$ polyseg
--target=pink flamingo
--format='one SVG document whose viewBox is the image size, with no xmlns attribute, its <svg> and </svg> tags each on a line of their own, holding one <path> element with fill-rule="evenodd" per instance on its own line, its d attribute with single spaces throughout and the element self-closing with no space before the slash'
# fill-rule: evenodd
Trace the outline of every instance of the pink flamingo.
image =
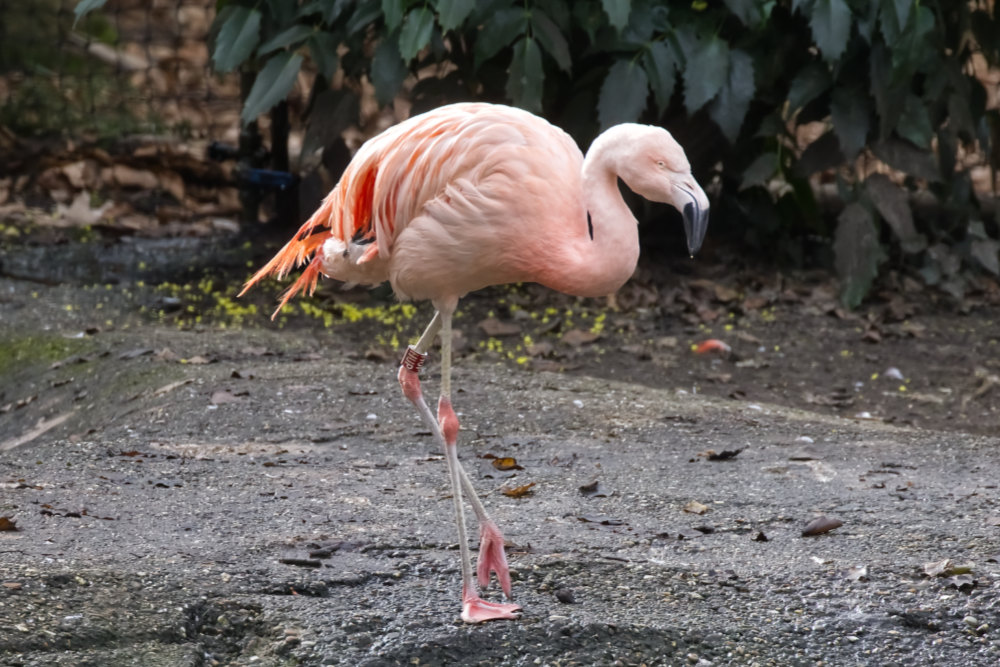
<svg viewBox="0 0 1000 667">
<path fill-rule="evenodd" d="M 345 282 L 376 285 L 388 280 L 399 299 L 430 299 L 437 312 L 417 343 L 406 350 L 397 376 L 402 389 L 445 451 L 457 522 L 462 571 L 462 619 L 467 622 L 517 618 L 520 605 L 483 601 L 474 585 L 462 501 L 464 491 L 479 522 L 480 538 L 477 579 L 486 588 L 494 571 L 507 598 L 511 600 L 511 585 L 501 532 L 487 514 L 457 456 L 458 421 L 451 400 L 452 315 L 460 298 L 472 291 L 497 283 L 536 282 L 575 296 L 611 295 L 632 276 L 639 254 L 637 222 L 618 191 L 618 178 L 648 200 L 671 204 L 682 212 L 691 255 L 700 248 L 707 227 L 709 206 L 705 193 L 693 178 L 684 151 L 665 129 L 627 123 L 608 129 L 594 141 L 585 158 L 570 136 L 541 118 L 519 109 L 497 105 L 471 103 L 449 105 L 408 119 L 363 144 L 321 207 L 282 250 L 249 280 L 240 295 L 267 275 L 282 278 L 295 267 L 307 263 L 302 275 L 286 290 L 275 314 L 299 291 L 314 292 L 320 273 Z M 418 374 L 434 338 L 441 332 L 441 389 L 436 419 L 423 397 Z"/>
</svg>

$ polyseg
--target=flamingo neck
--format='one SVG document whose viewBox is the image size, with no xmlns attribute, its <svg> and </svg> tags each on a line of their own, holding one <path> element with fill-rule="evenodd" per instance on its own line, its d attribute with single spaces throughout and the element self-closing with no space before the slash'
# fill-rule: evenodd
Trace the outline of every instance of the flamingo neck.
<svg viewBox="0 0 1000 667">
<path fill-rule="evenodd" d="M 633 274 L 639 255 L 639 243 L 636 219 L 622 198 L 618 183 L 618 165 L 625 156 L 620 152 L 624 144 L 609 131 L 596 138 L 584 160 L 582 170 L 583 198 L 592 231 L 592 238 L 587 224 L 570 223 L 573 231 L 563 247 L 564 268 L 552 282 L 546 282 L 547 286 L 575 296 L 603 296 L 611 294 L 621 287 Z"/>
</svg>

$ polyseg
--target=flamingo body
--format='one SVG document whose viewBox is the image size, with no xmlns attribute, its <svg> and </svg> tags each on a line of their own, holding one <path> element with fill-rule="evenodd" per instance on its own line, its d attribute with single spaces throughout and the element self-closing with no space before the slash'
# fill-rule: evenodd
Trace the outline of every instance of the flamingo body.
<svg viewBox="0 0 1000 667">
<path fill-rule="evenodd" d="M 487 515 L 457 457 L 458 420 L 451 404 L 451 316 L 461 296 L 485 286 L 516 282 L 536 282 L 579 297 L 612 294 L 632 276 L 639 254 L 637 222 L 620 195 L 618 178 L 647 199 L 671 204 L 682 212 L 692 255 L 700 246 L 707 226 L 708 199 L 691 175 L 688 161 L 680 145 L 664 129 L 628 123 L 610 128 L 595 140 L 585 158 L 568 134 L 529 112 L 505 106 L 470 103 L 441 107 L 398 124 L 363 145 L 323 204 L 275 256 L 248 281 L 243 292 L 268 275 L 283 277 L 297 266 L 308 266 L 283 295 L 278 310 L 297 292 L 312 293 L 321 274 L 350 283 L 377 284 L 388 281 L 401 299 L 430 299 L 437 311 L 429 327 L 403 358 L 398 377 L 403 391 L 445 450 L 454 500 L 463 575 L 463 619 L 469 622 L 515 618 L 520 606 L 483 601 L 474 589 L 462 501 L 464 490 L 481 526 L 478 583 L 485 587 L 494 571 L 509 598 L 511 586 L 501 533 Z M 427 349 L 440 331 L 442 352 L 442 388 L 436 417 L 423 399 L 418 372 Z"/>
</svg>

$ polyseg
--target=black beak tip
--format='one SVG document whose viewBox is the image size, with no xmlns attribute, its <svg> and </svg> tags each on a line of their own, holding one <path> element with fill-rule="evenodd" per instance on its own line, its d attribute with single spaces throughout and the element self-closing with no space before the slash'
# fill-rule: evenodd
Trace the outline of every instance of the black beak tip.
<svg viewBox="0 0 1000 667">
<path fill-rule="evenodd" d="M 701 248 L 708 226 L 708 209 L 702 210 L 695 200 L 685 205 L 683 212 L 683 216 L 688 248 L 689 252 L 692 257 Z"/>
</svg>

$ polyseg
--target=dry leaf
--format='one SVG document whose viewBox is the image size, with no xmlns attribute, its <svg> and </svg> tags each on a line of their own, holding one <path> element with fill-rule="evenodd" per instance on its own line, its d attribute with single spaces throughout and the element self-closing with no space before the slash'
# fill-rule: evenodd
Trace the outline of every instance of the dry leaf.
<svg viewBox="0 0 1000 667">
<path fill-rule="evenodd" d="M 600 338 L 600 334 L 591 331 L 579 329 L 573 329 L 564 333 L 561 338 L 562 341 L 573 346 L 578 346 L 594 342 Z"/>
<path fill-rule="evenodd" d="M 833 530 L 843 525 L 843 521 L 823 515 L 814 519 L 803 529 L 802 534 L 803 537 L 817 536 Z"/>
<path fill-rule="evenodd" d="M 18 531 L 15 520 L 9 517 L 4 516 L 0 516 L 0 531 Z"/>
<path fill-rule="evenodd" d="M 503 495 L 510 497 L 517 498 L 524 497 L 533 493 L 532 487 L 534 487 L 536 483 L 532 482 L 531 483 L 513 488 L 506 488 L 502 489 Z"/>
<path fill-rule="evenodd" d="M 211 363 L 215 360 L 204 357 L 200 355 L 196 355 L 186 359 L 181 359 L 181 363 L 184 363 L 192 365 L 202 365 Z"/>
<path fill-rule="evenodd" d="M 100 221 L 108 209 L 112 206 L 112 202 L 107 202 L 96 208 L 90 207 L 91 197 L 90 192 L 84 191 L 76 195 L 69 206 L 57 204 L 56 211 L 56 217 L 66 225 L 90 226 Z"/>
<path fill-rule="evenodd" d="M 959 565 L 954 564 L 951 559 L 946 558 L 940 561 L 927 563 L 924 564 L 923 569 L 926 576 L 933 577 L 952 577 L 958 575 L 964 575 L 968 574 L 972 571 L 973 567 L 971 563 Z"/>
<path fill-rule="evenodd" d="M 606 492 L 602 484 L 597 480 L 590 483 L 579 487 L 579 491 L 586 497 L 608 497 L 609 494 Z"/>
<path fill-rule="evenodd" d="M 210 402 L 215 405 L 238 402 L 240 401 L 240 399 L 228 391 L 222 390 L 218 390 L 212 394 Z"/>
<path fill-rule="evenodd" d="M 704 514 L 709 511 L 709 507 L 695 500 L 691 500 L 683 507 L 683 511 L 685 512 L 697 514 L 699 515 Z"/>
<path fill-rule="evenodd" d="M 501 471 L 516 470 L 524 470 L 522 466 L 518 465 L 514 457 L 497 457 L 492 459 L 492 464 L 494 468 Z"/>
<path fill-rule="evenodd" d="M 143 170 L 138 170 L 123 164 L 116 164 L 111 169 L 111 175 L 115 183 L 121 187 L 132 188 L 143 190 L 156 190 L 160 184 L 159 180 L 155 174 L 149 171 Z"/>
<path fill-rule="evenodd" d="M 724 450 L 720 452 L 716 452 L 713 450 L 708 450 L 703 453 L 707 456 L 707 460 L 716 461 L 726 460 L 734 458 L 740 454 L 745 448 L 741 448 L 733 450 Z"/>
<path fill-rule="evenodd" d="M 487 335 L 491 337 L 497 337 L 517 335 L 521 333 L 521 327 L 515 323 L 507 322 L 503 322 L 491 317 L 480 321 L 478 324 L 479 328 Z"/>
</svg>

